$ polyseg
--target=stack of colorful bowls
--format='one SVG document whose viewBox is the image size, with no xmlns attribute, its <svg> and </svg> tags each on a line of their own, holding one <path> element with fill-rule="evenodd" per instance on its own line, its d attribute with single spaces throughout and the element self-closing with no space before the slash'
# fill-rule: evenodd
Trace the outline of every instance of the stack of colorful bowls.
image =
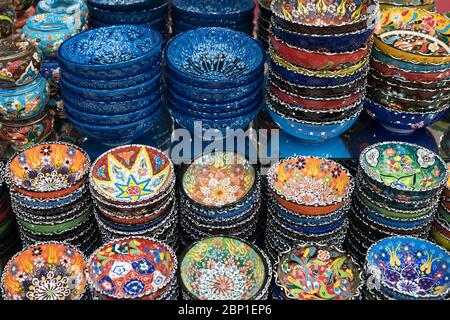
<svg viewBox="0 0 450 320">
<path fill-rule="evenodd" d="M 259 248 L 247 242 L 231 237 L 224 236 L 222 237 L 209 237 L 194 243 L 182 254 L 179 272 L 179 281 L 182 288 L 183 299 L 188 300 L 267 300 L 269 290 L 272 277 L 272 270 L 270 261 Z"/>
<path fill-rule="evenodd" d="M 112 149 L 98 157 L 92 166 L 89 179 L 90 189 L 96 205 L 96 216 L 104 242 L 123 237 L 136 236 L 149 236 L 175 247 L 178 239 L 176 231 L 178 222 L 177 215 L 177 205 L 174 195 L 175 176 L 173 164 L 169 158 L 161 151 L 151 147 L 142 145 L 128 145 Z"/>
<path fill-rule="evenodd" d="M 272 0 L 258 0 L 259 16 L 258 16 L 256 33 L 257 37 L 263 44 L 266 49 L 269 47 L 269 32 L 272 14 L 271 10 L 271 6 Z"/>
<path fill-rule="evenodd" d="M 6 169 L 13 211 L 17 220 L 22 241 L 25 246 L 44 241 L 63 241 L 72 245 L 87 254 L 93 251 L 99 240 L 99 236 L 93 213 L 93 204 L 86 183 L 90 165 L 89 156 L 79 147 L 67 143 L 57 142 L 50 142 L 31 147 L 13 156 L 7 164 Z"/>
<path fill-rule="evenodd" d="M 310 2 L 306 4 L 300 0 L 274 0 L 271 5 L 272 13 L 269 55 L 270 65 L 268 91 L 266 99 L 269 113 L 281 129 L 298 138 L 308 141 L 321 141 L 338 136 L 351 127 L 358 117 L 362 109 L 365 92 L 365 82 L 368 70 L 368 58 L 370 54 L 372 36 L 375 26 L 374 22 L 379 10 L 376 0 L 351 1 L 343 0 L 331 0 L 321 5 Z"/>
<path fill-rule="evenodd" d="M 227 135 L 227 129 L 245 129 L 259 112 L 263 98 L 263 91 L 265 52 L 261 45 L 249 36 L 239 32 L 223 28 L 200 28 L 178 35 L 169 42 L 165 51 L 165 61 L 167 65 L 167 87 L 166 98 L 168 107 L 174 119 L 184 128 L 194 133 L 201 129 L 200 135 L 209 129 L 221 135 Z"/>
<path fill-rule="evenodd" d="M 447 181 L 446 165 L 441 158 L 429 150 L 417 145 L 401 142 L 385 142 L 370 146 L 361 153 L 351 218 L 351 225 L 347 240 L 347 248 L 355 257 L 359 261 L 363 261 L 368 248 L 377 241 L 386 237 L 400 235 L 408 235 L 427 239 L 432 219 L 434 219 L 442 190 Z"/>
<path fill-rule="evenodd" d="M 422 10 L 404 8 L 381 11 L 381 27 L 375 37 L 371 60 L 371 70 L 368 82 L 367 97 L 365 104 L 366 109 L 370 115 L 382 124 L 386 129 L 400 133 L 410 133 L 417 129 L 430 125 L 443 117 L 450 107 L 450 19 L 440 14 Z"/>
<path fill-rule="evenodd" d="M 88 298 L 86 274 L 86 260 L 81 252 L 65 244 L 56 242 L 44 242 L 36 245 L 28 247 L 15 255 L 7 264 L 1 278 L 1 287 L 4 299 L 9 300 L 79 300 Z"/>
<path fill-rule="evenodd" d="M 435 242 L 450 251 L 450 164 L 448 164 L 447 169 L 449 173 L 449 177 L 441 199 L 441 202 L 438 208 L 436 219 L 432 224 L 431 235 Z"/>
<path fill-rule="evenodd" d="M 0 43 L 2 49 L 0 53 L 0 138 L 15 149 L 23 149 L 42 141 L 50 134 L 53 128 L 53 115 L 49 113 L 46 107 L 49 95 L 49 87 L 46 79 L 40 75 L 39 70 L 41 66 L 42 59 L 42 55 L 39 49 L 27 41 L 6 41 Z"/>
<path fill-rule="evenodd" d="M 217 151 L 211 153 L 204 154 L 196 158 L 182 173 L 180 193 L 180 204 L 181 230 L 183 237 L 183 244 L 188 245 L 195 241 L 211 236 L 223 234 L 245 239 L 253 243 L 256 239 L 256 229 L 259 215 L 260 203 L 260 177 L 254 166 L 247 161 L 244 156 L 233 152 Z"/>
<path fill-rule="evenodd" d="M 87 4 L 89 11 L 89 16 L 88 23 L 91 28 L 95 28 L 116 25 L 142 25 L 160 32 L 165 38 L 168 32 L 167 28 L 168 22 L 168 3 L 164 0 L 136 0 L 132 1 L 114 0 L 87 0 Z"/>
<path fill-rule="evenodd" d="M 120 238 L 105 244 L 96 250 L 89 259 L 87 265 L 87 277 L 94 299 L 107 300 L 175 300 L 178 296 L 178 285 L 176 280 L 177 260 L 174 250 L 169 246 L 154 239 L 142 237 L 134 238 Z"/>
<path fill-rule="evenodd" d="M 274 268 L 274 273 L 273 298 L 280 300 L 354 300 L 361 299 L 363 284 L 362 271 L 353 258 L 334 246 L 311 244 L 299 245 L 280 254 Z"/>
<path fill-rule="evenodd" d="M 382 10 L 393 9 L 410 7 L 415 9 L 419 9 L 431 11 L 435 11 L 435 0 L 380 0 L 380 7 Z"/>
<path fill-rule="evenodd" d="M 253 18 L 255 5 L 253 0 L 222 0 L 218 1 L 200 0 L 172 0 L 172 31 L 175 34 L 198 28 L 209 27 L 222 27 L 246 33 L 250 35 L 253 33 Z"/>
<path fill-rule="evenodd" d="M 365 272 L 367 276 L 367 282 L 364 292 L 365 297 L 370 300 L 443 300 L 450 298 L 450 272 L 448 267 L 450 263 L 450 257 L 449 252 L 438 246 L 425 240 L 413 237 L 390 237 L 382 240 L 370 247 L 365 260 Z"/>
<path fill-rule="evenodd" d="M 160 79 L 161 69 L 160 64 L 163 39 L 158 32 L 144 26 L 123 25 L 94 29 L 77 35 L 64 42 L 59 49 L 58 59 L 61 69 L 61 93 L 68 119 L 82 134 L 93 141 L 108 145 L 116 145 L 128 143 L 146 133 L 153 125 L 160 111 L 161 83 Z"/>
<path fill-rule="evenodd" d="M 337 246 L 341 246 L 344 240 L 348 225 L 347 212 L 350 205 L 351 196 L 354 186 L 353 178 L 346 168 L 333 161 L 325 159 L 312 157 L 293 157 L 282 160 L 271 167 L 268 173 L 268 196 L 269 200 L 268 223 L 265 240 L 267 252 L 272 259 L 276 262 L 279 253 L 287 250 L 294 244 L 311 242 L 329 244 Z"/>
</svg>

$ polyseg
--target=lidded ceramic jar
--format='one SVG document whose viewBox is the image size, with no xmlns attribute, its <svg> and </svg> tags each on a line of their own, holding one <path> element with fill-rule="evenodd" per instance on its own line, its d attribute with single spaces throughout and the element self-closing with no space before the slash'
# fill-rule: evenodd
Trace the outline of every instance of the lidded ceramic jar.
<svg viewBox="0 0 450 320">
<path fill-rule="evenodd" d="M 83 0 L 42 0 L 37 3 L 36 10 L 37 14 L 49 13 L 56 14 L 61 14 L 71 16 L 75 19 L 75 23 L 77 24 L 77 28 L 84 26 L 86 22 L 88 11 L 87 6 Z"/>
<path fill-rule="evenodd" d="M 0 0 L 0 39 L 8 38 L 8 37 L 12 35 L 13 31 L 14 23 L 16 16 L 16 14 L 14 8 L 11 4 L 11 0 Z"/>
</svg>

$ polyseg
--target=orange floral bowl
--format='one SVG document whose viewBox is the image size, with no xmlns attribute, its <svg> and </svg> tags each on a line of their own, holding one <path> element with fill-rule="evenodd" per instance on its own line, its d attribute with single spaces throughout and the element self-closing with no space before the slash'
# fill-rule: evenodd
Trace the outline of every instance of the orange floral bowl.
<svg viewBox="0 0 450 320">
<path fill-rule="evenodd" d="M 350 201 L 354 186 L 353 178 L 346 168 L 335 162 L 327 159 L 312 157 L 292 157 L 280 161 L 272 166 L 268 173 L 268 182 L 269 188 L 277 201 L 285 208 L 301 215 L 326 215 L 335 211 Z"/>
<path fill-rule="evenodd" d="M 20 194 L 31 198 L 46 199 L 53 199 L 67 196 L 82 187 L 87 176 L 90 165 L 90 159 L 86 152 L 77 146 L 68 143 L 58 142 L 48 142 L 33 146 L 15 154 L 9 161 L 6 166 L 7 170 L 6 174 L 10 188 Z"/>
</svg>

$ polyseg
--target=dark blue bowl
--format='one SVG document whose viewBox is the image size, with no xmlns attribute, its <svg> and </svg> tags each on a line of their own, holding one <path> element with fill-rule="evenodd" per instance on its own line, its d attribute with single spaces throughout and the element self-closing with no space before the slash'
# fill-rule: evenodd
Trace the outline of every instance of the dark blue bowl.
<svg viewBox="0 0 450 320">
<path fill-rule="evenodd" d="M 184 21 L 180 18 L 172 21 L 173 22 L 172 27 L 176 29 L 178 31 L 184 32 L 186 31 L 204 27 L 224 27 L 229 28 L 229 29 L 246 33 L 250 33 L 253 29 L 254 27 L 253 22 L 250 18 L 250 20 L 240 24 L 230 25 L 222 24 L 214 22 L 209 24 L 210 25 L 203 25 L 193 22 L 188 22 Z"/>
<path fill-rule="evenodd" d="M 159 32 L 144 26 L 134 25 L 123 25 L 119 26 L 113 26 L 90 30 L 76 35 L 63 42 L 58 51 L 58 61 L 62 70 L 67 70 L 81 77 L 94 80 L 114 80 L 126 78 L 140 74 L 158 62 L 161 58 L 161 51 L 163 42 L 163 38 Z"/>
<path fill-rule="evenodd" d="M 246 34 L 228 29 L 222 28 L 199 28 L 178 35 L 170 40 L 167 46 L 164 54 L 167 65 L 167 73 L 174 75 L 181 80 L 195 86 L 206 88 L 227 88 L 240 86 L 248 83 L 260 77 L 263 72 L 265 60 L 265 51 L 261 44 Z"/>
<path fill-rule="evenodd" d="M 363 48 L 368 40 L 373 34 L 373 29 L 364 30 L 364 32 L 360 32 L 347 34 L 325 35 L 300 34 L 287 31 L 280 28 L 274 25 L 271 26 L 272 31 L 277 37 L 290 45 L 313 51 L 342 52 L 354 51 Z"/>
<path fill-rule="evenodd" d="M 83 99 L 107 102 L 116 102 L 127 101 L 131 97 L 138 98 L 150 95 L 152 93 L 160 90 L 161 84 L 161 78 L 159 73 L 156 76 L 145 82 L 132 87 L 117 89 L 111 89 L 107 90 L 99 89 L 90 89 L 79 87 L 70 83 L 63 78 L 60 81 L 61 90 L 62 94 L 69 93 L 70 95 L 77 96 Z"/>
<path fill-rule="evenodd" d="M 95 6 L 96 7 L 114 11 L 116 10 L 133 11 L 137 11 L 142 9 L 158 7 L 167 2 L 164 0 L 136 0 L 132 1 L 114 0 L 86 0 L 87 4 L 91 6 Z"/>
<path fill-rule="evenodd" d="M 286 228 L 295 232 L 299 232 L 309 234 L 313 234 L 317 235 L 331 232 L 335 230 L 343 224 L 347 220 L 343 219 L 342 219 L 327 225 L 317 226 L 302 226 L 289 223 L 284 220 L 280 220 L 279 223 Z"/>
<path fill-rule="evenodd" d="M 151 21 L 147 23 L 143 23 L 139 24 L 139 25 L 148 27 L 158 31 L 163 34 L 167 28 L 168 20 L 167 16 L 163 16 L 159 18 Z M 126 22 L 122 22 L 110 23 L 104 22 L 97 20 L 92 17 L 89 17 L 88 22 L 89 26 L 92 28 L 96 28 L 105 27 L 113 25 L 120 25 L 129 24 Z"/>
<path fill-rule="evenodd" d="M 446 114 L 450 107 L 449 104 L 435 111 L 423 112 L 408 112 L 396 110 L 390 108 L 376 103 L 366 97 L 364 105 L 367 112 L 371 117 L 375 119 L 384 127 L 388 130 L 398 133 L 410 133 L 420 128 L 426 127 L 439 120 Z"/>
<path fill-rule="evenodd" d="M 243 0 L 239 1 L 233 0 L 212 1 L 208 0 L 172 0 L 172 6 L 173 14 L 182 16 L 183 17 L 190 17 L 200 19 L 237 19 L 251 16 L 252 18 L 255 5 L 252 0 Z"/>
<path fill-rule="evenodd" d="M 106 9 L 104 9 L 88 4 L 89 12 L 89 16 L 95 20 L 107 24 L 142 24 L 151 22 L 166 17 L 168 13 L 168 5 L 169 4 L 165 3 L 158 7 L 131 12 L 127 11 L 113 11 Z"/>
</svg>

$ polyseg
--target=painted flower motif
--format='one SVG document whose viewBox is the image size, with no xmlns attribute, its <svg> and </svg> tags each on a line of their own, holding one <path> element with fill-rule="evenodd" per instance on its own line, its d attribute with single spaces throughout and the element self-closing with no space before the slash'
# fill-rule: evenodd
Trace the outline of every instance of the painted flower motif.
<svg viewBox="0 0 450 320">
<path fill-rule="evenodd" d="M 65 268 L 69 268 L 71 265 L 71 259 L 69 257 L 65 256 L 63 256 L 60 260 L 61 265 L 65 267 Z"/>
<path fill-rule="evenodd" d="M 341 173 L 341 169 L 339 167 L 335 167 L 331 172 L 333 178 L 337 179 L 340 175 Z"/>
<path fill-rule="evenodd" d="M 326 173 L 330 171 L 331 167 L 329 162 L 327 161 L 325 161 L 321 163 L 320 168 L 322 172 Z"/>
<path fill-rule="evenodd" d="M 230 294 L 232 292 L 234 283 L 233 283 L 232 279 L 223 275 L 221 275 L 211 281 L 211 288 L 212 292 L 216 295 L 224 298 Z"/>
<path fill-rule="evenodd" d="M 419 286 L 417 282 L 418 281 L 403 279 L 396 283 L 396 287 L 402 292 L 412 294 L 419 292 Z"/>
<path fill-rule="evenodd" d="M 26 157 L 23 153 L 19 155 L 18 159 L 19 163 L 23 165 L 26 164 Z"/>
<path fill-rule="evenodd" d="M 77 151 L 73 148 L 69 148 L 66 153 L 68 157 L 73 158 L 75 156 L 76 152 Z"/>
<path fill-rule="evenodd" d="M 16 276 L 16 280 L 20 282 L 21 283 L 28 279 L 28 277 L 26 273 L 22 271 L 18 271 L 20 272 L 17 272 Z"/>
<path fill-rule="evenodd" d="M 304 158 L 301 158 L 297 159 L 295 166 L 299 169 L 301 170 L 301 169 L 305 168 L 306 164 L 306 160 Z"/>
<path fill-rule="evenodd" d="M 378 160 L 380 155 L 378 150 L 374 148 L 374 149 L 369 150 L 365 155 L 366 160 L 369 165 L 373 167 L 376 167 L 378 163 Z"/>
<path fill-rule="evenodd" d="M 396 153 L 396 150 L 392 148 L 389 148 L 384 151 L 385 155 L 389 157 L 393 157 Z"/>
<path fill-rule="evenodd" d="M 124 291 L 128 294 L 132 296 L 134 296 L 138 295 L 144 291 L 145 287 L 144 283 L 141 281 L 137 279 L 135 279 L 127 282 L 124 287 Z"/>
<path fill-rule="evenodd" d="M 433 42 L 428 45 L 428 50 L 433 53 L 438 51 L 440 49 L 439 45 L 435 42 Z"/>
<path fill-rule="evenodd" d="M 330 259 L 330 255 L 329 251 L 323 250 L 319 250 L 317 256 L 317 258 L 321 261 L 325 262 L 329 260 Z"/>
<path fill-rule="evenodd" d="M 422 168 L 427 168 L 431 166 L 435 163 L 435 158 L 433 153 L 427 150 L 423 149 L 419 149 L 418 151 L 417 149 L 417 160 L 419 164 Z"/>
<path fill-rule="evenodd" d="M 66 157 L 63 162 L 63 166 L 68 167 L 70 167 L 72 163 L 72 162 L 71 158 L 67 157 Z"/>
<path fill-rule="evenodd" d="M 41 247 L 37 247 L 33 249 L 32 255 L 34 256 L 38 256 L 42 253 L 42 249 Z"/>
<path fill-rule="evenodd" d="M 210 179 L 208 185 L 200 187 L 200 192 L 205 196 L 204 202 L 209 205 L 219 206 L 235 202 L 236 200 L 236 192 L 239 191 L 239 186 L 231 184 L 231 179 L 227 177 L 219 180 L 212 178 Z"/>
<path fill-rule="evenodd" d="M 131 264 L 125 261 L 114 261 L 110 268 L 110 272 L 109 275 L 112 279 L 125 277 L 132 269 Z"/>
<path fill-rule="evenodd" d="M 103 269 L 101 262 L 97 261 L 94 261 L 92 267 L 93 273 L 98 275 L 102 273 Z"/>
<path fill-rule="evenodd" d="M 64 300 L 69 296 L 71 292 L 68 286 L 68 278 L 60 275 L 56 275 L 51 271 L 45 275 L 41 276 L 38 280 L 37 278 L 32 279 L 32 286 L 28 287 L 31 289 L 26 294 L 27 298 L 31 300 Z"/>
<path fill-rule="evenodd" d="M 43 146 L 41 149 L 41 154 L 43 154 L 45 156 L 50 156 L 52 152 L 51 147 L 52 146 L 46 145 L 48 146 Z"/>
<path fill-rule="evenodd" d="M 98 280 L 98 284 L 102 291 L 103 291 L 108 294 L 112 294 L 115 292 L 116 288 L 111 278 L 107 276 L 105 276 Z"/>
</svg>

